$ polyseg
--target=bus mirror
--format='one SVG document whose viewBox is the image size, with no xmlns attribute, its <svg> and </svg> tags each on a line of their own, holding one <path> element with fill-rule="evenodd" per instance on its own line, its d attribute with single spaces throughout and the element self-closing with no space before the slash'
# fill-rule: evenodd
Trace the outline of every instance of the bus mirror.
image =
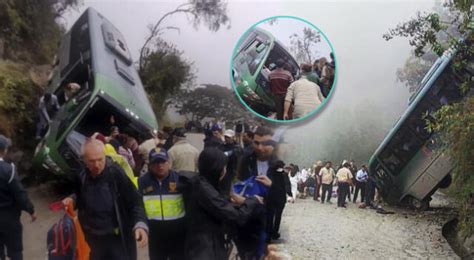
<svg viewBox="0 0 474 260">
<path fill-rule="evenodd" d="M 256 48 L 256 52 L 259 53 L 261 53 L 266 47 L 266 45 L 262 43 L 260 43 Z"/>
</svg>

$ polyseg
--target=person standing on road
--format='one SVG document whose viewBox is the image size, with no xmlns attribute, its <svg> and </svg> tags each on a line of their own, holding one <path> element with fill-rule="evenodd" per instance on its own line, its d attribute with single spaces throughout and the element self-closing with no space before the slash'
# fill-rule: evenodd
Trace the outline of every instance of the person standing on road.
<svg viewBox="0 0 474 260">
<path fill-rule="evenodd" d="M 287 201 L 287 194 L 289 197 L 293 197 L 291 189 L 291 183 L 288 175 L 284 171 L 285 163 L 279 159 L 268 171 L 273 172 L 272 178 L 272 187 L 269 192 L 266 203 L 267 203 L 267 240 L 271 239 L 276 240 L 280 238 L 280 234 L 279 232 L 283 210 Z"/>
<path fill-rule="evenodd" d="M 196 148 L 187 141 L 186 136 L 186 130 L 183 128 L 176 128 L 173 133 L 174 143 L 170 150 L 169 148 L 168 154 L 169 156 L 170 168 L 178 172 L 182 171 L 186 171 L 197 172 L 197 164 L 198 160 L 199 152 Z"/>
<path fill-rule="evenodd" d="M 336 175 L 338 187 L 338 207 L 341 207 L 346 208 L 345 201 L 346 195 L 350 192 L 349 187 L 351 185 L 352 181 L 352 175 L 350 169 L 349 171 L 350 164 L 346 162 L 340 170 L 339 169 Z"/>
<path fill-rule="evenodd" d="M 222 129 L 219 125 L 219 124 L 216 123 L 211 127 L 212 135 L 206 136 L 206 138 L 204 140 L 204 148 L 208 148 L 215 147 L 222 150 L 224 143 L 224 138 L 222 133 Z"/>
<path fill-rule="evenodd" d="M 366 187 L 368 178 L 368 174 L 367 167 L 364 165 L 363 164 L 361 168 L 356 174 L 356 184 L 353 201 L 355 204 L 360 190 L 361 193 L 361 202 L 363 203 L 365 199 Z"/>
<path fill-rule="evenodd" d="M 284 109 L 285 97 L 287 93 L 288 88 L 294 80 L 289 70 L 284 69 L 285 62 L 283 59 L 279 59 L 275 63 L 276 67 L 268 76 L 269 82 L 270 80 L 271 91 L 274 97 L 275 107 L 276 112 L 277 120 L 284 120 Z"/>
<path fill-rule="evenodd" d="M 316 180 L 316 184 L 313 200 L 318 201 L 319 201 L 321 186 L 322 186 L 322 182 L 320 172 L 323 167 L 324 166 L 322 161 L 317 161 L 313 166 L 314 177 Z"/>
<path fill-rule="evenodd" d="M 226 168 L 226 173 L 222 180 L 221 180 L 219 184 L 220 186 L 220 190 L 223 194 L 223 196 L 228 197 L 230 193 L 231 187 L 237 173 L 238 161 L 242 154 L 242 150 L 235 140 L 235 134 L 233 130 L 229 129 L 224 132 L 225 143 L 221 149 L 227 157 L 228 161 Z"/>
<path fill-rule="evenodd" d="M 122 260 L 135 260 L 137 256 L 136 241 L 140 247 L 146 247 L 148 239 L 148 228 L 142 199 L 134 185 L 121 167 L 105 155 L 103 142 L 95 139 L 88 139 L 81 147 L 82 158 L 86 167 L 77 177 L 74 189 L 74 194 L 64 199 L 63 204 L 75 203 L 78 210 L 78 217 L 84 232 L 85 238 L 91 249 L 90 260 L 114 259 Z"/>
<path fill-rule="evenodd" d="M 22 225 L 20 221 L 21 211 L 25 211 L 29 213 L 33 222 L 37 219 L 34 207 L 29 198 L 19 179 L 15 169 L 15 165 L 5 162 L 4 158 L 12 141 L 3 135 L 0 135 L 0 259 L 5 260 L 5 248 L 6 250 L 6 256 L 13 260 L 19 260 L 23 259 L 22 254 L 23 249 L 22 236 Z"/>
<path fill-rule="evenodd" d="M 275 173 L 270 170 L 270 166 L 275 164 L 277 160 L 274 151 L 276 143 L 272 138 L 273 133 L 268 127 L 258 127 L 254 133 L 253 148 L 253 152 L 249 154 L 245 154 L 242 158 L 238 168 L 237 178 L 242 182 L 255 175 L 256 180 L 272 190 L 272 179 Z M 257 206 L 250 221 L 244 227 L 239 230 L 239 234 L 236 243 L 239 252 L 239 256 L 245 259 L 249 258 L 251 259 L 263 256 L 265 248 L 266 232 L 265 225 L 267 201 L 269 201 L 268 195 L 265 199 L 265 206 Z"/>
<path fill-rule="evenodd" d="M 350 160 L 349 165 L 350 163 L 349 170 L 350 170 L 353 177 L 352 178 L 352 183 L 350 187 L 350 193 L 348 194 L 354 194 L 354 192 L 356 181 L 357 168 L 355 164 L 354 160 Z M 350 202 L 351 200 L 350 195 L 348 195 L 349 201 Z"/>
<path fill-rule="evenodd" d="M 179 177 L 178 173 L 170 168 L 169 156 L 165 149 L 161 148 L 155 148 L 150 151 L 149 156 L 149 171 L 143 176 L 139 178 L 138 184 L 138 188 L 143 197 L 146 212 L 149 223 L 149 255 L 151 260 L 172 259 L 184 259 L 184 240 L 186 236 L 185 227 L 186 222 L 185 217 L 185 211 L 183 195 L 179 185 Z M 172 149 L 176 147 L 175 144 Z"/>
<path fill-rule="evenodd" d="M 333 168 L 332 167 L 332 162 L 328 161 L 325 165 L 320 171 L 319 174 L 321 177 L 322 186 L 321 203 L 324 204 L 326 199 L 326 203 L 331 203 L 330 198 L 331 200 L 332 192 L 332 187 L 334 180 L 335 173 Z"/>
<path fill-rule="evenodd" d="M 227 156 L 220 150 L 216 148 L 205 148 L 199 156 L 199 174 L 188 178 L 190 189 L 186 189 L 185 194 L 185 200 L 187 219 L 187 230 L 185 242 L 185 259 L 228 259 L 229 257 L 226 247 L 225 237 L 226 231 L 224 227 L 235 226 L 238 228 L 247 222 L 256 206 L 263 203 L 263 199 L 257 196 L 245 198 L 239 195 L 233 194 L 231 196 L 232 203 L 223 195 L 219 185 L 226 173 Z M 187 176 L 183 174 L 183 179 Z"/>
</svg>

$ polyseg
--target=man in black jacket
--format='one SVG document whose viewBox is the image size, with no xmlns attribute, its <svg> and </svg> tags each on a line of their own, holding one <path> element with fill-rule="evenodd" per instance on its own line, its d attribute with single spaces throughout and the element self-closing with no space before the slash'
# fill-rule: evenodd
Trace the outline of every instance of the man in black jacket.
<svg viewBox="0 0 474 260">
<path fill-rule="evenodd" d="M 272 181 L 272 186 L 267 197 L 267 221 L 266 225 L 267 237 L 266 241 L 271 241 L 271 239 L 275 239 L 275 240 L 280 238 L 279 228 L 280 228 L 281 219 L 284 208 L 287 201 L 287 195 L 292 197 L 291 186 L 290 180 L 288 175 L 284 172 L 285 165 L 283 161 L 277 160 L 269 169 L 270 173 L 270 177 Z"/>
<path fill-rule="evenodd" d="M 105 156 L 103 143 L 93 138 L 85 142 L 82 147 L 82 158 L 87 168 L 79 174 L 76 184 L 75 193 L 62 201 L 66 205 L 73 199 L 79 211 L 78 216 L 84 231 L 85 237 L 91 249 L 90 259 L 114 259 L 135 260 L 137 256 L 135 239 L 141 247 L 147 246 L 148 228 L 142 198 L 121 167 Z"/>
<path fill-rule="evenodd" d="M 0 259 L 5 260 L 5 249 L 6 247 L 8 257 L 13 260 L 22 260 L 22 226 L 20 221 L 21 211 L 25 211 L 29 213 L 33 222 L 37 219 L 33 205 L 29 199 L 27 194 L 22 186 L 16 173 L 14 164 L 10 164 L 4 161 L 8 148 L 11 144 L 11 140 L 0 134 Z"/>
<path fill-rule="evenodd" d="M 239 180 L 245 180 L 252 176 L 256 176 L 256 180 L 262 183 L 270 189 L 265 199 L 265 207 L 257 207 L 253 219 L 245 226 L 249 229 L 244 228 L 245 232 L 260 233 L 259 237 L 243 235 L 239 237 L 247 237 L 247 239 L 254 238 L 258 240 L 255 242 L 261 246 L 255 249 L 256 257 L 260 256 L 263 252 L 261 245 L 267 240 L 272 239 L 264 232 L 267 230 L 273 230 L 276 228 L 271 222 L 268 229 L 266 229 L 266 220 L 274 219 L 276 212 L 275 208 L 281 208 L 281 204 L 286 202 L 284 174 L 275 171 L 280 168 L 274 166 L 277 165 L 277 159 L 274 153 L 276 143 L 272 138 L 273 133 L 268 127 L 258 127 L 254 134 L 253 145 L 253 152 L 243 156 L 240 163 L 237 176 Z M 244 258 L 249 258 L 249 252 L 244 252 Z M 239 247 L 238 242 L 236 247 Z M 275 233 L 273 231 L 269 233 Z M 238 248 L 241 255 L 240 249 Z"/>
</svg>

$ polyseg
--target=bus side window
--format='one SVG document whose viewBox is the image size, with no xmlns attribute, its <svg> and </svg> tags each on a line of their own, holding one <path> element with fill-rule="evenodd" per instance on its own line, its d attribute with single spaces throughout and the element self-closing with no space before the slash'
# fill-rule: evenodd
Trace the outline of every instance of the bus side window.
<svg viewBox="0 0 474 260">
<path fill-rule="evenodd" d="M 402 170 L 406 166 L 421 147 L 423 143 L 421 141 L 410 129 L 407 125 L 402 125 L 387 146 L 385 151 L 381 155 L 383 162 L 390 170 L 393 175 L 398 175 Z"/>
</svg>

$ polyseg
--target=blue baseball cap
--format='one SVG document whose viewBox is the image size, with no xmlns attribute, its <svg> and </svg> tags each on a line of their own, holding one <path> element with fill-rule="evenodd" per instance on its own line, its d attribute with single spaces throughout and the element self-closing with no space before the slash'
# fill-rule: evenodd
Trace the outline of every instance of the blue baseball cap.
<svg viewBox="0 0 474 260">
<path fill-rule="evenodd" d="M 152 149 L 149 154 L 149 163 L 153 163 L 159 161 L 168 161 L 169 158 L 166 149 L 162 148 L 154 148 L 156 149 Z"/>
<path fill-rule="evenodd" d="M 11 146 L 11 140 L 5 136 L 4 135 L 0 135 L 0 150 L 4 150 Z"/>
<path fill-rule="evenodd" d="M 218 124 L 214 124 L 211 129 L 211 131 L 221 131 L 222 129 Z"/>
</svg>

